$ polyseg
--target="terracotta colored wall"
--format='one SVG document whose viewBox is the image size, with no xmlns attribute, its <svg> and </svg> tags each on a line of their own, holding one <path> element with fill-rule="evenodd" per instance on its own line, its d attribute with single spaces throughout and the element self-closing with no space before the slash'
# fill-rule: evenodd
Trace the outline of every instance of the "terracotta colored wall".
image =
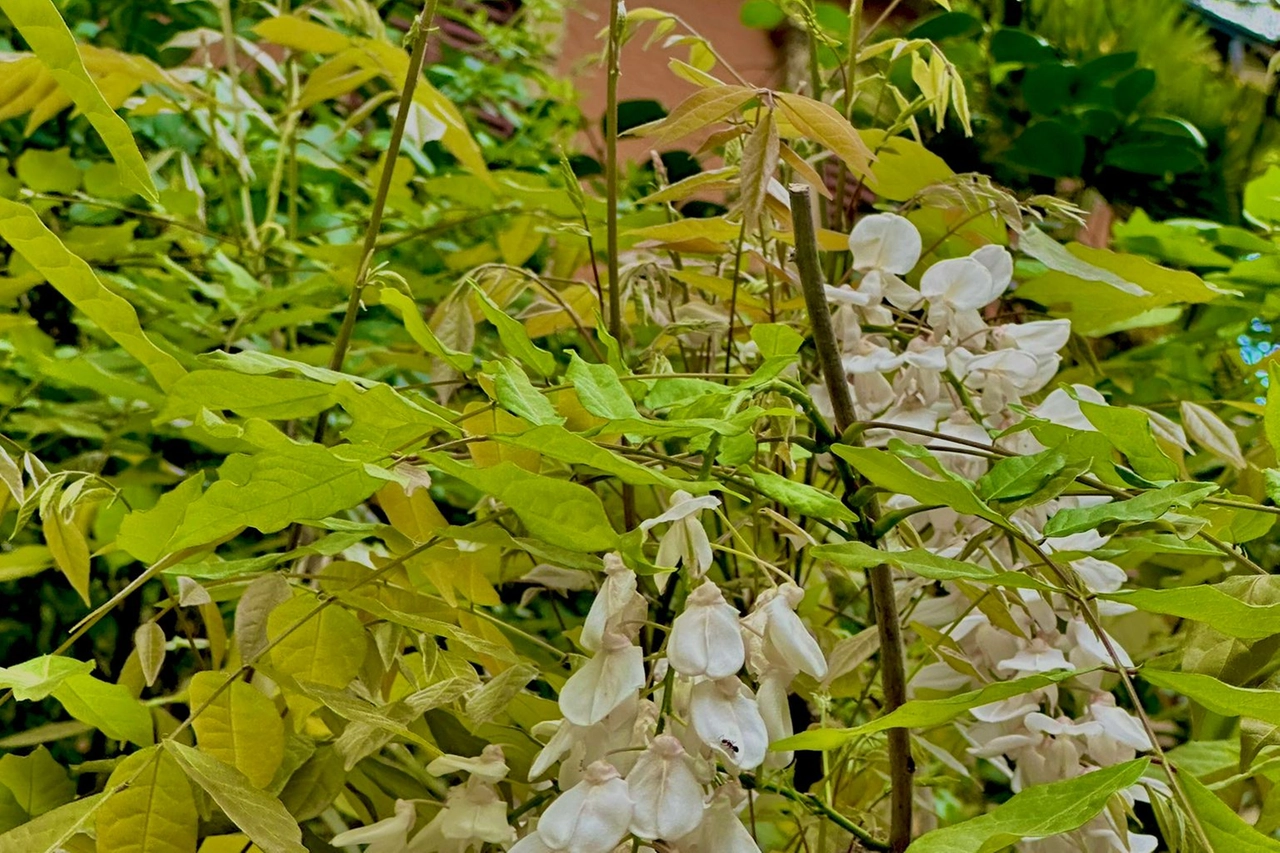
<svg viewBox="0 0 1280 853">
<path fill-rule="evenodd" d="M 712 43 L 720 54 L 750 82 L 766 86 L 778 84 L 781 72 L 781 59 L 768 33 L 748 29 L 739 22 L 740 0 L 626 0 L 632 8 L 647 6 L 675 12 Z M 605 77 L 602 64 L 590 62 L 591 54 L 603 48 L 596 36 L 607 26 L 610 0 L 571 0 L 567 13 L 559 70 L 577 80 L 584 111 L 592 126 L 591 145 L 599 145 L 599 121 L 605 107 Z M 683 46 L 665 50 L 659 42 L 645 51 L 644 44 L 652 26 L 648 23 L 644 32 L 625 46 L 621 59 L 619 100 L 646 98 L 657 100 L 669 109 L 697 88 L 672 74 L 666 65 L 672 57 L 688 60 L 688 48 Z M 648 156 L 644 142 L 624 140 L 620 147 L 621 157 L 633 159 Z"/>
</svg>

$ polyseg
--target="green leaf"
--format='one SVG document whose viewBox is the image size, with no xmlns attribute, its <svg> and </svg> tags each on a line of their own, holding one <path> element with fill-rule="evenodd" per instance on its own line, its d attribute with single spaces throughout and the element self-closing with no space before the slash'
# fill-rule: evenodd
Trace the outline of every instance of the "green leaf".
<svg viewBox="0 0 1280 853">
<path fill-rule="evenodd" d="M 1264 411 L 1264 424 L 1266 437 L 1274 452 L 1280 457 L 1280 366 L 1273 362 L 1268 364 L 1268 377 L 1269 381 Z"/>
<path fill-rule="evenodd" d="M 352 424 L 342 431 L 345 438 L 354 443 L 372 445 L 383 450 L 404 450 L 414 447 L 439 432 L 457 436 L 462 431 L 424 400 L 412 400 L 408 392 L 402 393 L 389 385 L 380 384 L 364 389 L 351 382 L 342 382 L 335 387 L 333 397 L 352 418 Z"/>
<path fill-rule="evenodd" d="M 755 90 L 746 86 L 722 85 L 704 88 L 695 92 L 680 103 L 665 117 L 656 121 L 631 129 L 627 134 L 649 137 L 656 144 L 669 143 L 714 123 L 740 108 L 756 95 Z"/>
<path fill-rule="evenodd" d="M 1178 776 L 1197 819 L 1203 828 L 1213 850 L 1232 853 L 1275 853 L 1280 850 L 1280 842 L 1261 833 L 1245 821 L 1191 773 L 1185 771 Z"/>
<path fill-rule="evenodd" d="M 500 406 L 535 425 L 564 424 L 565 418 L 559 415 L 546 396 L 533 386 L 528 377 L 517 363 L 509 358 L 484 363 L 484 370 L 494 376 L 495 396 Z"/>
<path fill-rule="evenodd" d="M 971 709 L 1028 693 L 1082 675 L 1080 671 L 1064 670 L 1003 682 L 989 684 L 979 689 L 939 699 L 912 699 L 888 714 L 857 727 L 815 729 L 792 736 L 773 743 L 770 748 L 775 751 L 806 750 L 824 751 L 838 748 L 854 738 L 895 728 L 931 728 L 948 722 Z"/>
<path fill-rule="evenodd" d="M 21 701 L 38 701 L 47 697 L 69 677 L 90 673 L 94 668 L 94 664 L 56 655 L 46 655 L 6 668 L 0 667 L 0 689 L 13 689 L 15 699 Z"/>
<path fill-rule="evenodd" d="M 284 757 L 284 727 L 274 703 L 258 689 L 239 679 L 234 680 L 214 698 L 214 693 L 226 683 L 229 677 L 227 673 L 199 672 L 192 677 L 188 689 L 188 704 L 192 710 L 203 708 L 192 724 L 201 750 L 215 758 L 240 770 L 255 787 L 264 788 L 271 782 Z"/>
<path fill-rule="evenodd" d="M 1143 478 L 1153 481 L 1164 481 L 1178 478 L 1178 465 L 1166 456 L 1154 438 L 1149 417 L 1146 413 L 1137 410 L 1114 406 L 1103 405 L 1081 400 L 1078 405 L 1086 418 L 1126 457 L 1133 468 Z"/>
<path fill-rule="evenodd" d="M 565 376 L 573 386 L 582 405 L 590 414 L 610 420 L 617 420 L 640 417 L 633 402 L 611 366 L 604 364 L 590 364 L 581 359 L 576 352 L 570 351 L 570 364 Z"/>
<path fill-rule="evenodd" d="M 1208 302 L 1230 293 L 1204 281 L 1192 273 L 1167 269 L 1138 256 L 1090 248 L 1077 243 L 1068 244 L 1063 252 L 1070 258 L 1045 253 L 1052 240 L 1046 237 L 1043 246 L 1037 237 L 1029 249 L 1024 237 L 1021 248 L 1051 268 L 1049 272 L 1020 285 L 1019 294 L 1049 308 L 1051 314 L 1071 318 L 1073 332 L 1096 337 L 1134 325 L 1143 325 L 1140 318 L 1164 306 Z M 1134 286 L 1142 290 L 1142 295 L 1132 292 Z M 1093 271 L 1101 268 L 1102 274 Z"/>
<path fill-rule="evenodd" d="M 1106 594 L 1099 597 L 1133 606 L 1145 612 L 1174 616 L 1202 623 L 1228 636 L 1243 639 L 1259 639 L 1280 634 L 1280 603 L 1257 605 L 1243 601 L 1233 594 L 1214 584 L 1163 589 L 1139 589 Z"/>
<path fill-rule="evenodd" d="M 777 103 L 783 114 L 805 137 L 826 147 L 844 162 L 855 175 L 866 175 L 874 156 L 847 119 L 830 105 L 802 95 L 778 92 L 775 96 Z"/>
<path fill-rule="evenodd" d="M 125 686 L 102 681 L 85 674 L 76 674 L 65 679 L 51 694 L 72 717 L 97 729 L 113 740 L 129 741 L 140 746 L 150 746 L 154 741 L 152 720 L 150 710 L 133 696 Z"/>
<path fill-rule="evenodd" d="M 380 291 L 380 302 L 395 310 L 399 314 L 410 337 L 429 354 L 439 357 L 455 369 L 461 371 L 469 370 L 474 365 L 474 359 L 469 353 L 459 352 L 446 347 L 439 339 L 424 320 L 416 303 L 407 295 L 393 288 L 387 287 Z"/>
<path fill-rule="evenodd" d="M 192 853 L 196 850 L 199 819 L 194 793 L 188 780 L 176 760 L 159 745 L 129 755 L 117 765 L 106 784 L 109 791 L 119 787 L 96 813 L 96 829 L 98 849 L 115 853 Z"/>
<path fill-rule="evenodd" d="M 99 133 L 120 170 L 120 181 L 152 203 L 159 200 L 147 166 L 126 123 L 111 108 L 87 72 L 74 39 L 52 0 L 0 0 L 0 8 L 25 39 L 59 86 Z"/>
<path fill-rule="evenodd" d="M 1178 482 L 1157 490 L 1144 492 L 1130 499 L 1087 507 L 1061 509 L 1050 518 L 1044 529 L 1044 534 L 1049 537 L 1059 537 L 1116 524 L 1154 521 L 1173 508 L 1189 509 L 1219 489 L 1213 483 Z"/>
<path fill-rule="evenodd" d="M 1192 672 L 1177 672 L 1144 668 L 1140 676 L 1152 685 L 1169 689 L 1198 703 L 1214 713 L 1229 717 L 1248 717 L 1280 726 L 1280 691 L 1236 687 L 1225 683 L 1211 676 Z"/>
<path fill-rule="evenodd" d="M 346 608 L 331 605 L 323 606 L 313 595 L 299 595 L 273 609 L 267 621 L 268 640 L 275 644 L 270 651 L 271 663 L 276 670 L 297 680 L 344 688 L 355 676 L 364 660 L 367 649 L 366 635 L 359 619 Z"/>
<path fill-rule="evenodd" d="M 56 565 L 86 605 L 90 603 L 89 593 L 90 573 L 90 552 L 84 534 L 67 512 L 56 506 L 51 506 L 41 513 L 42 529 L 46 543 Z"/>
<path fill-rule="evenodd" d="M 289 779 L 280 795 L 280 799 L 290 813 L 299 823 L 317 817 L 331 805 L 345 785 L 347 776 L 342 756 L 332 745 L 320 745 L 315 752 Z"/>
<path fill-rule="evenodd" d="M 184 507 L 179 524 L 168 530 L 152 528 L 158 546 L 151 549 L 157 553 L 171 553 L 221 540 L 248 526 L 269 534 L 300 520 L 321 519 L 361 503 L 393 476 L 358 457 L 359 449 L 351 446 L 329 448 L 311 444 L 289 444 L 253 455 L 233 454 L 219 468 L 219 480 Z"/>
<path fill-rule="evenodd" d="M 75 799 L 77 789 L 65 770 L 51 755 L 45 747 L 41 746 L 25 756 L 9 754 L 0 759 L 0 784 L 14 795 L 17 804 L 31 817 L 36 817 Z"/>
<path fill-rule="evenodd" d="M 156 346 L 142 329 L 133 307 L 123 298 L 104 286 L 87 263 L 73 254 L 41 221 L 34 210 L 24 205 L 0 198 L 0 239 L 9 244 L 56 289 L 126 351 L 146 367 L 159 385 L 167 389 L 187 372 L 172 355 Z M 23 0 L 4 0 L 5 5 L 19 3 Z"/>
<path fill-rule="evenodd" d="M 755 487 L 768 497 L 808 518 L 831 520 L 856 521 L 857 515 L 832 494 L 812 486 L 782 476 L 772 471 L 763 469 L 752 469 L 748 473 Z"/>
<path fill-rule="evenodd" d="M 103 806 L 107 799 L 107 794 L 99 793 L 72 802 L 51 811 L 0 835 L 0 853 L 59 853 L 66 841 L 84 829 L 97 810 Z"/>
<path fill-rule="evenodd" d="M 659 486 L 670 489 L 683 489 L 693 494 L 703 494 L 723 488 L 719 483 L 677 480 L 654 468 L 647 467 L 617 454 L 557 425 L 547 425 L 527 430 L 521 433 L 509 435 L 497 434 L 490 438 L 503 444 L 527 449 L 568 464 L 582 465 L 612 474 L 624 482 L 633 485 Z"/>
<path fill-rule="evenodd" d="M 1097 770 L 1068 780 L 1027 788 L 987 813 L 959 824 L 935 830 L 920 837 L 907 848 L 908 853 L 996 853 L 1022 841 L 1049 837 L 1078 829 L 1101 812 L 1113 795 L 1137 783 L 1148 767 L 1148 759 L 1140 759 Z"/>
<path fill-rule="evenodd" d="M 905 137 L 893 137 L 886 139 L 886 131 L 878 129 L 862 129 L 857 132 L 876 155 L 865 184 L 876 194 L 893 201 L 905 201 L 926 187 L 948 181 L 955 174 L 943 159 L 915 141 Z"/>
<path fill-rule="evenodd" d="M 894 454 L 882 450 L 838 444 L 832 447 L 832 452 L 849 462 L 858 473 L 875 485 L 892 492 L 904 494 L 925 505 L 946 505 L 964 515 L 975 515 L 1003 527 L 1008 527 L 1008 521 L 985 504 L 965 481 L 957 479 L 934 479 L 916 471 Z"/>
<path fill-rule="evenodd" d="M 533 536 L 552 544 L 576 551 L 589 552 L 610 550 L 617 547 L 618 535 L 613 529 L 598 497 L 590 490 L 580 485 L 528 472 L 508 461 L 486 468 L 473 468 L 462 464 L 443 454 L 430 453 L 423 456 L 435 467 L 491 496 L 510 508 Z"/>
<path fill-rule="evenodd" d="M 195 749 L 170 739 L 165 741 L 164 748 L 176 761 L 190 779 L 203 788 L 231 820 L 238 827 L 265 853 L 308 853 L 307 848 L 301 844 L 301 830 L 279 800 L 253 787 L 239 771 Z"/>
<path fill-rule="evenodd" d="M 506 352 L 534 370 L 543 377 L 549 377 L 555 374 L 556 362 L 553 354 L 533 344 L 522 323 L 510 316 L 498 305 L 477 284 L 473 286 L 481 311 L 489 322 L 496 328 L 501 342 Z"/>
<path fill-rule="evenodd" d="M 960 579 L 991 583 L 1006 578 L 1010 573 L 997 573 L 984 566 L 940 556 L 924 549 L 886 551 L 861 542 L 845 542 L 816 546 L 809 550 L 816 557 L 829 560 L 844 568 L 855 571 L 869 568 L 886 563 L 925 578 L 944 581 Z M 1028 577 L 1028 586 L 1037 583 Z"/>
<path fill-rule="evenodd" d="M 180 418 L 192 419 L 203 409 L 231 411 L 243 417 L 255 417 L 271 420 L 283 420 L 310 417 L 331 407 L 334 403 L 331 386 L 303 379 L 249 375 L 230 371 L 210 370 L 195 370 L 182 377 L 167 389 L 167 403 L 157 419 L 164 421 Z"/>
<path fill-rule="evenodd" d="M 786 20 L 786 15 L 773 0 L 746 0 L 740 8 L 739 18 L 743 25 L 753 29 L 772 30 L 782 25 Z"/>
<path fill-rule="evenodd" d="M 761 355 L 766 358 L 792 356 L 798 352 L 804 341 L 803 336 L 789 326 L 781 323 L 762 323 L 752 326 L 750 333 L 751 338 L 756 344 Z"/>
</svg>

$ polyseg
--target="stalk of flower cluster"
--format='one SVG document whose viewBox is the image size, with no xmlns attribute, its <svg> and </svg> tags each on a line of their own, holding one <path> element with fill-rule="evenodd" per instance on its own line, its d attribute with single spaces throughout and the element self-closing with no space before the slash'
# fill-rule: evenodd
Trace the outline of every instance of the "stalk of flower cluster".
<svg viewBox="0 0 1280 853">
<path fill-rule="evenodd" d="M 829 392 L 838 430 L 843 436 L 855 422 L 853 402 L 832 323 L 818 260 L 816 234 L 812 213 L 810 191 L 808 185 L 796 184 L 789 188 L 795 240 L 797 265 L 820 367 Z M 886 563 L 867 570 L 880 644 L 882 684 L 887 714 L 906 702 L 906 682 L 901 628 L 891 570 Z M 888 731 L 891 796 L 890 848 L 897 853 L 906 849 L 911 839 L 913 795 L 913 768 L 909 729 L 895 728 Z M 858 538 L 874 545 L 875 502 L 868 502 L 859 515 Z M 846 474 L 846 492 L 853 495 L 861 484 L 850 474 Z"/>
</svg>

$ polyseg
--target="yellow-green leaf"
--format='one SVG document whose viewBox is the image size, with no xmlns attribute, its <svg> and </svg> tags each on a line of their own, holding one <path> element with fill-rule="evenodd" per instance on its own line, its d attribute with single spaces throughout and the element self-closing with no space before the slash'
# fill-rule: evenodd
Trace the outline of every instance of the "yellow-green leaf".
<svg viewBox="0 0 1280 853">
<path fill-rule="evenodd" d="M 1178 672 L 1150 669 L 1142 669 L 1141 677 L 1152 685 L 1168 689 L 1198 703 L 1214 713 L 1229 717 L 1248 717 L 1280 726 L 1280 691 L 1237 687 L 1223 682 L 1211 676 L 1193 672 Z"/>
<path fill-rule="evenodd" d="M 41 221 L 33 209 L 15 202 L 0 198 L 0 239 L 10 244 L 31 266 L 35 268 L 64 296 L 128 353 L 144 365 L 162 388 L 167 388 L 185 374 L 185 369 L 172 355 L 156 346 L 142 329 L 133 307 L 123 298 L 105 287 L 86 263 L 72 253 Z M 11 4 L 17 0 L 4 0 Z"/>
<path fill-rule="evenodd" d="M 72 717 L 98 729 L 113 740 L 129 741 L 140 746 L 150 746 L 154 741 L 151 712 L 122 685 L 105 682 L 86 674 L 77 674 L 65 679 L 52 693 Z"/>
<path fill-rule="evenodd" d="M 164 663 L 166 638 L 163 629 L 152 620 L 139 626 L 134 635 L 134 640 L 140 666 L 147 686 L 153 686 Z"/>
<path fill-rule="evenodd" d="M 366 653 L 366 636 L 360 620 L 345 608 L 333 606 L 322 607 L 312 595 L 299 595 L 275 608 L 267 619 L 268 639 L 275 644 L 270 653 L 272 664 L 279 671 L 300 681 L 308 681 L 339 688 L 345 688 L 358 672 Z"/>
<path fill-rule="evenodd" d="M 263 788 L 270 783 L 284 758 L 285 736 L 283 722 L 274 704 L 265 694 L 240 679 L 233 680 L 229 687 L 218 693 L 229 677 L 226 673 L 200 672 L 192 677 L 188 690 L 189 705 L 193 711 L 203 708 L 192 723 L 200 750 L 240 770 L 255 787 Z"/>
<path fill-rule="evenodd" d="M 158 745 L 129 755 L 113 771 L 107 784 L 108 800 L 96 813 L 97 850 L 103 853 L 195 853 L 199 820 L 194 793 L 188 780 L 175 759 Z"/>
<path fill-rule="evenodd" d="M 253 787 L 239 771 L 195 749 L 170 739 L 165 741 L 164 748 L 178 763 L 189 779 L 203 788 L 230 819 L 265 853 L 309 853 L 301 842 L 301 830 L 279 800 Z"/>
<path fill-rule="evenodd" d="M 0 8 L 29 44 L 65 93 L 69 96 L 98 132 L 121 171 L 121 181 L 150 201 L 158 201 L 158 196 L 147 166 L 126 123 L 111 108 L 86 70 L 74 39 L 54 4 L 51 0 L 0 0 Z"/>
<path fill-rule="evenodd" d="M 90 569 L 90 553 L 84 534 L 73 520 L 69 518 L 56 506 L 51 506 L 48 512 L 42 513 L 42 527 L 47 545 L 57 567 L 67 579 L 86 605 L 90 604 L 89 593 Z"/>
<path fill-rule="evenodd" d="M 5 833 L 0 836 L 0 853 L 55 853 L 61 849 L 66 841 L 81 831 L 107 799 L 105 792 L 74 801 L 44 814 Z"/>
<path fill-rule="evenodd" d="M 0 689 L 11 689 L 14 693 L 14 698 L 20 701 L 38 701 L 48 696 L 64 681 L 72 676 L 86 674 L 93 670 L 94 664 L 56 655 L 45 655 L 7 668 L 0 667 Z"/>
<path fill-rule="evenodd" d="M 73 800 L 76 794 L 76 789 L 67 772 L 51 755 L 45 747 L 41 746 L 25 756 L 10 754 L 0 758 L 0 785 L 12 793 L 18 805 L 31 817 L 36 817 Z"/>
<path fill-rule="evenodd" d="M 863 175 L 868 172 L 874 156 L 847 119 L 831 106 L 808 97 L 786 93 L 776 93 L 777 101 L 785 117 L 807 138 L 828 148 L 845 163 L 854 174 Z"/>
<path fill-rule="evenodd" d="M 705 88 L 695 92 L 679 104 L 663 119 L 632 129 L 629 134 L 651 138 L 656 143 L 672 142 L 719 120 L 740 107 L 755 96 L 755 90 L 743 86 L 724 85 Z"/>
<path fill-rule="evenodd" d="M 380 302 L 393 309 L 401 318 L 410 337 L 427 352 L 442 359 L 456 369 L 462 371 L 473 367 L 474 360 L 471 354 L 453 350 L 445 346 L 425 322 L 416 303 L 408 295 L 389 287 L 380 291 Z"/>
<path fill-rule="evenodd" d="M 1196 817 L 1203 828 L 1213 850 L 1222 853 L 1277 853 L 1280 849 L 1280 841 L 1264 835 L 1246 822 L 1231 808 L 1201 782 L 1191 772 L 1183 772 L 1178 775 Z"/>
</svg>

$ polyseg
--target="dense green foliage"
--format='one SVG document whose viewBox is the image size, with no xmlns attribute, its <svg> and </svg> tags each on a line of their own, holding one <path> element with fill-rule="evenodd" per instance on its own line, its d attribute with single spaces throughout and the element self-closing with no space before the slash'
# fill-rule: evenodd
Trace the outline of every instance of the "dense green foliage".
<svg viewBox="0 0 1280 853">
<path fill-rule="evenodd" d="M 1169 62 L 1154 33 L 1209 55 L 1203 32 L 1149 0 L 1103 21 L 1084 3 L 1033 3 L 1017 28 L 958 5 L 897 34 L 821 4 L 750 2 L 743 19 L 806 34 L 814 58 L 802 94 L 751 87 L 674 14 L 632 7 L 601 35 L 606 64 L 624 41 L 647 41 L 695 93 L 634 128 L 676 171 L 614 162 L 617 121 L 605 121 L 605 152 L 578 153 L 573 86 L 548 72 L 562 3 L 530 0 L 505 24 L 479 6 L 331 1 L 290 9 L 251 4 L 0 1 L 0 432 L 0 853 L 258 851 L 660 851 L 842 850 L 1280 850 L 1277 533 L 1280 387 L 1268 382 L 1280 171 L 1267 162 L 1258 94 L 1207 64 Z M 1073 242 L 1097 197 L 1124 213 L 1103 241 Z"/>
</svg>

